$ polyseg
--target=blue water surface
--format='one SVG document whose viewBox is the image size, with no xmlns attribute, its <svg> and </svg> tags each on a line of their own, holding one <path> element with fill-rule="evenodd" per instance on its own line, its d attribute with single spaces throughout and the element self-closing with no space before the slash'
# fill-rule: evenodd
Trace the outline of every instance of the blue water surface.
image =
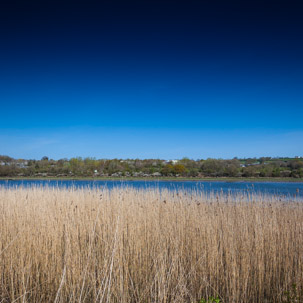
<svg viewBox="0 0 303 303">
<path fill-rule="evenodd" d="M 0 188 L 25 187 L 37 186 L 42 187 L 46 186 L 64 188 L 105 188 L 112 189 L 118 187 L 132 187 L 137 189 L 158 188 L 156 189 L 181 190 L 211 192 L 235 193 L 244 192 L 254 192 L 263 194 L 267 194 L 289 196 L 294 196 L 303 198 L 303 182 L 255 182 L 239 181 L 235 182 L 219 181 L 181 181 L 151 180 L 147 181 L 143 180 L 0 180 Z"/>
</svg>

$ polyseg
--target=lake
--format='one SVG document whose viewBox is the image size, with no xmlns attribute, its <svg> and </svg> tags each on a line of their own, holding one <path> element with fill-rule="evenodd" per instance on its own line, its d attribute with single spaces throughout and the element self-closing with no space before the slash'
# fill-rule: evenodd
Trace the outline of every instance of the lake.
<svg viewBox="0 0 303 303">
<path fill-rule="evenodd" d="M 0 180 L 0 188 L 27 187 L 35 186 L 42 187 L 47 186 L 65 188 L 96 188 L 105 187 L 109 189 L 120 187 L 132 187 L 138 189 L 155 188 L 173 190 L 179 190 L 213 192 L 229 193 L 254 192 L 264 194 L 287 196 L 303 199 L 303 182 L 294 183 L 288 182 L 255 182 L 239 181 L 235 182 L 219 181 L 185 181 L 147 180 L 149 181 L 141 180 L 79 180 Z"/>
</svg>

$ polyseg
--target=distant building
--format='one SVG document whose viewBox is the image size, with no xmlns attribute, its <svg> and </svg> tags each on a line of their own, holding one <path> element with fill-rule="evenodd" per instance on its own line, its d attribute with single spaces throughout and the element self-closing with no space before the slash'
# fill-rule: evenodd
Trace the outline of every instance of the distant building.
<svg viewBox="0 0 303 303">
<path fill-rule="evenodd" d="M 179 160 L 167 160 L 166 163 L 170 163 L 175 164 L 179 162 Z"/>
</svg>

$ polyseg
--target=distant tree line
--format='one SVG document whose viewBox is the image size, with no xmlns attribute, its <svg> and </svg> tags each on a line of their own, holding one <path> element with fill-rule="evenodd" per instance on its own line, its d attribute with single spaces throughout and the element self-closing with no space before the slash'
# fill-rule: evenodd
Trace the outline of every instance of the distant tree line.
<svg viewBox="0 0 303 303">
<path fill-rule="evenodd" d="M 188 158 L 184 158 L 179 160 L 142 159 L 106 159 L 84 158 L 79 157 L 75 158 L 55 160 L 44 157 L 40 160 L 35 160 L 15 159 L 8 156 L 0 156 L 0 177 L 86 177 L 191 177 L 277 177 L 303 178 L 303 158 L 275 158 L 267 157 L 240 159 L 236 158 L 227 160 L 223 159 L 205 159 L 193 160 Z"/>
</svg>

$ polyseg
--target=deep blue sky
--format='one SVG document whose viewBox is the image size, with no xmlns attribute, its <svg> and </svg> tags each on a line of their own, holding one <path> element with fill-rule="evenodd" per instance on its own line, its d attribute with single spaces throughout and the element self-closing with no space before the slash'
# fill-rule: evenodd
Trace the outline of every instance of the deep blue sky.
<svg viewBox="0 0 303 303">
<path fill-rule="evenodd" d="M 40 158 L 45 155 L 55 159 L 75 156 L 105 158 L 180 158 L 184 156 L 192 158 L 223 157 L 286 156 L 303 155 L 303 12 L 299 1 L 167 1 L 118 1 L 112 0 L 95 2 L 89 1 L 10 1 L 0 3 L 0 153 L 19 158 Z"/>
</svg>

